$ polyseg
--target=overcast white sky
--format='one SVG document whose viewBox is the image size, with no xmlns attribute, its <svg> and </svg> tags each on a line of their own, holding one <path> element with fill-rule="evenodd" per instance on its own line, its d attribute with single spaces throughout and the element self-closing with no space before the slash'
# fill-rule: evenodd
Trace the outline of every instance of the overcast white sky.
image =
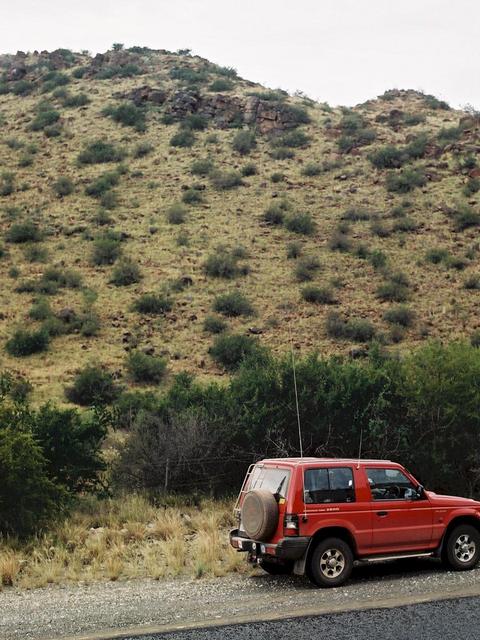
<svg viewBox="0 0 480 640">
<path fill-rule="evenodd" d="M 280 87 L 292 91 L 300 88 L 313 98 L 335 104 L 353 105 L 395 87 L 421 89 L 447 100 L 454 106 L 471 104 L 480 109 L 479 47 L 480 43 L 480 0 L 120 0 L 0 0 L 0 52 L 64 47 L 95 52 L 107 50 L 113 42 L 169 49 L 190 48 L 196 53 L 222 65 L 235 67 L 241 76 L 274 87 Z"/>
</svg>

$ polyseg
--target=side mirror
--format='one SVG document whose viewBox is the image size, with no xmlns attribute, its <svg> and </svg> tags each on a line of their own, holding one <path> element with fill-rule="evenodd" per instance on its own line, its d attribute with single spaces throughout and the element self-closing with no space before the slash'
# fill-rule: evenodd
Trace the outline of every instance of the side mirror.
<svg viewBox="0 0 480 640">
<path fill-rule="evenodd" d="M 425 491 L 424 486 L 420 484 L 417 488 L 417 499 L 421 499 L 425 497 Z"/>
</svg>

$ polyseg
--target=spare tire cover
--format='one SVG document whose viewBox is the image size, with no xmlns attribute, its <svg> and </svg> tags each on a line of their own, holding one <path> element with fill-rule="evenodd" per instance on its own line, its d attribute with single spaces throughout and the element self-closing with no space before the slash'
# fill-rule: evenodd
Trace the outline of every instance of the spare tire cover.
<svg viewBox="0 0 480 640">
<path fill-rule="evenodd" d="M 241 513 L 241 518 L 243 529 L 252 540 L 267 540 L 272 536 L 276 529 L 278 524 L 278 505 L 273 494 L 266 490 L 259 489 L 250 491 L 245 495 L 242 506 Z"/>
</svg>

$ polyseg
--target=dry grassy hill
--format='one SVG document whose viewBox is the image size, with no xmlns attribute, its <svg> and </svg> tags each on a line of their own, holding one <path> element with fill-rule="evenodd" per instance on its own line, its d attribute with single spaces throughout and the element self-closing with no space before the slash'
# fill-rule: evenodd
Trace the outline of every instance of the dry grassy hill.
<svg viewBox="0 0 480 640">
<path fill-rule="evenodd" d="M 166 358 L 168 374 L 186 370 L 209 378 L 226 373 L 208 354 L 222 314 L 212 310 L 218 295 L 238 291 L 247 299 L 230 301 L 223 313 L 246 313 L 224 318 L 229 332 L 252 335 L 278 353 L 285 350 L 291 338 L 301 351 L 356 353 L 374 337 L 394 351 L 408 349 L 431 336 L 444 340 L 473 335 L 480 328 L 479 209 L 480 170 L 477 163 L 480 141 L 479 114 L 455 111 L 431 96 L 412 91 L 392 91 L 352 109 L 334 109 L 306 98 L 269 90 L 238 77 L 234 72 L 187 53 L 118 48 L 94 58 L 64 50 L 0 57 L 0 366 L 27 376 L 36 388 L 36 400 L 63 399 L 63 389 L 80 367 L 100 362 L 126 381 L 125 360 L 128 351 L 140 350 Z"/>
</svg>

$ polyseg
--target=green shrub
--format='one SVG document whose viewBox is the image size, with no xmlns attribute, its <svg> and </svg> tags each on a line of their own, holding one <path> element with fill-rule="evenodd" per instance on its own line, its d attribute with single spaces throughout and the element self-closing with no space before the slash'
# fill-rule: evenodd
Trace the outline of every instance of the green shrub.
<svg viewBox="0 0 480 640">
<path fill-rule="evenodd" d="M 459 140 L 463 132 L 463 127 L 459 126 L 448 127 L 443 128 L 439 131 L 438 136 L 438 140 L 440 144 L 447 144 L 451 142 L 454 142 Z"/>
<path fill-rule="evenodd" d="M 7 242 L 19 244 L 30 242 L 38 242 L 42 240 L 43 236 L 42 232 L 35 223 L 29 221 L 25 222 L 13 224 L 6 233 L 5 238 Z"/>
<path fill-rule="evenodd" d="M 106 172 L 102 174 L 97 178 L 87 185 L 85 190 L 86 194 L 95 197 L 99 198 L 100 197 L 114 186 L 118 184 L 119 180 L 119 175 L 116 171 L 114 172 Z"/>
<path fill-rule="evenodd" d="M 19 96 L 24 96 L 30 94 L 35 88 L 35 84 L 27 80 L 19 80 L 12 85 L 11 91 L 14 95 Z"/>
<path fill-rule="evenodd" d="M 384 320 L 389 323 L 399 325 L 403 327 L 408 327 L 412 325 L 415 318 L 415 313 L 408 307 L 404 305 L 398 305 L 400 306 L 393 307 L 385 312 L 383 316 Z"/>
<path fill-rule="evenodd" d="M 175 203 L 169 207 L 166 214 L 167 220 L 170 224 L 178 225 L 186 222 L 187 218 L 187 211 L 180 203 Z"/>
<path fill-rule="evenodd" d="M 309 213 L 297 213 L 299 214 L 294 214 L 286 218 L 285 223 L 285 227 L 290 231 L 299 234 L 307 235 L 311 235 L 315 232 L 316 226 L 314 221 Z"/>
<path fill-rule="evenodd" d="M 463 189 L 463 194 L 467 197 L 469 197 L 480 191 L 480 179 L 478 178 L 469 178 Z"/>
<path fill-rule="evenodd" d="M 200 159 L 193 162 L 190 170 L 193 175 L 204 176 L 202 177 L 208 176 L 211 171 L 213 170 L 214 166 L 212 160 L 208 158 L 203 158 L 205 159 Z"/>
<path fill-rule="evenodd" d="M 430 109 L 435 110 L 449 110 L 450 108 L 447 102 L 439 99 L 432 95 L 425 95 L 424 98 L 425 105 Z"/>
<path fill-rule="evenodd" d="M 214 302 L 213 310 L 225 316 L 229 317 L 250 316 L 254 314 L 254 310 L 251 304 L 245 296 L 238 291 L 232 291 L 234 292 L 224 294 L 217 297 Z"/>
<path fill-rule="evenodd" d="M 358 208 L 349 208 L 342 216 L 342 220 L 348 222 L 352 222 L 365 221 L 369 220 L 371 216 L 370 212 L 364 209 Z"/>
<path fill-rule="evenodd" d="M 439 264 L 443 262 L 446 262 L 449 256 L 449 252 L 445 249 L 441 248 L 434 248 L 427 251 L 425 255 L 425 259 L 429 262 L 433 264 Z"/>
<path fill-rule="evenodd" d="M 134 382 L 144 384 L 159 384 L 162 380 L 166 371 L 166 361 L 162 358 L 146 354 L 139 351 L 133 351 L 127 356 L 126 366 L 129 376 Z"/>
<path fill-rule="evenodd" d="M 42 298 L 38 298 L 33 304 L 29 311 L 29 317 L 33 320 L 40 321 L 44 320 L 48 318 L 52 315 L 52 311 L 48 300 Z"/>
<path fill-rule="evenodd" d="M 473 274 L 468 277 L 465 280 L 463 285 L 465 289 L 470 290 L 480 290 L 480 275 L 478 274 Z"/>
<path fill-rule="evenodd" d="M 77 94 L 67 94 L 62 102 L 64 107 L 69 108 L 74 108 L 78 107 L 85 106 L 91 102 L 90 98 L 84 93 L 82 92 Z"/>
<path fill-rule="evenodd" d="M 303 130 L 297 129 L 279 136 L 272 139 L 272 145 L 278 148 L 295 148 L 306 147 L 310 142 L 310 138 Z"/>
<path fill-rule="evenodd" d="M 387 262 L 387 257 L 383 251 L 379 250 L 373 250 L 369 255 L 369 260 L 372 265 L 375 269 L 380 269 L 386 266 Z"/>
<path fill-rule="evenodd" d="M 212 334 L 219 334 L 225 332 L 227 329 L 227 324 L 221 317 L 215 316 L 210 315 L 205 318 L 203 326 L 204 330 Z"/>
<path fill-rule="evenodd" d="M 242 176 L 238 171 L 234 170 L 229 170 L 223 171 L 219 170 L 215 170 L 210 173 L 210 177 L 212 184 L 216 190 L 229 190 L 239 186 L 243 185 Z"/>
<path fill-rule="evenodd" d="M 408 158 L 413 159 L 423 158 L 427 149 L 428 144 L 428 140 L 427 135 L 423 134 L 418 136 L 411 142 L 406 146 L 404 150 L 405 154 Z"/>
<path fill-rule="evenodd" d="M 278 160 L 282 160 L 291 159 L 295 157 L 295 152 L 291 149 L 284 147 L 281 147 L 270 150 L 270 155 L 273 159 Z"/>
<path fill-rule="evenodd" d="M 247 359 L 253 357 L 259 353 L 260 349 L 256 340 L 244 335 L 232 334 L 234 335 L 221 335 L 217 337 L 209 350 L 210 355 L 216 363 L 222 366 L 228 371 L 234 371 L 239 368 L 242 363 Z"/>
<path fill-rule="evenodd" d="M 308 163 L 303 167 L 301 172 L 303 176 L 311 177 L 319 175 L 322 173 L 322 168 L 321 164 L 315 162 L 311 162 L 309 163 Z"/>
<path fill-rule="evenodd" d="M 142 275 L 138 264 L 130 258 L 125 258 L 115 265 L 110 282 L 116 286 L 128 286 L 140 282 Z"/>
<path fill-rule="evenodd" d="M 118 195 L 114 190 L 108 190 L 103 193 L 100 198 L 100 205 L 105 209 L 111 210 L 115 209 L 118 205 L 119 200 Z"/>
<path fill-rule="evenodd" d="M 189 129 L 182 129 L 175 134 L 174 134 L 170 140 L 170 145 L 174 147 L 187 148 L 192 147 L 195 142 L 195 136 L 193 132 Z"/>
<path fill-rule="evenodd" d="M 124 78 L 136 76 L 142 74 L 142 69 L 137 65 L 133 63 L 128 63 L 121 66 L 117 66 L 113 65 L 106 67 L 101 68 L 96 75 L 96 78 L 103 80 L 112 79 L 110 78 L 120 77 Z"/>
<path fill-rule="evenodd" d="M 346 252 L 351 249 L 352 243 L 350 239 L 347 234 L 341 230 L 336 230 L 332 235 L 330 239 L 328 244 L 329 248 L 333 251 L 337 251 Z"/>
<path fill-rule="evenodd" d="M 233 90 L 234 84 L 228 80 L 223 78 L 216 79 L 210 84 L 209 89 L 210 91 L 219 92 L 228 91 Z"/>
<path fill-rule="evenodd" d="M 80 164 L 97 164 L 113 162 L 119 162 L 124 159 L 126 154 L 124 150 L 116 147 L 112 144 L 101 140 L 97 140 L 87 145 L 83 151 L 78 155 L 77 159 Z"/>
<path fill-rule="evenodd" d="M 70 195 L 74 190 L 74 184 L 71 179 L 65 176 L 61 176 L 53 185 L 53 189 L 58 197 L 64 197 Z"/>
<path fill-rule="evenodd" d="M 241 174 L 243 177 L 247 177 L 252 176 L 257 174 L 258 172 L 257 168 L 255 164 L 251 162 L 248 163 L 242 166 L 241 170 Z"/>
<path fill-rule="evenodd" d="M 403 151 L 392 145 L 388 145 L 377 149 L 368 156 L 368 157 L 373 166 L 378 169 L 391 168 L 389 169 L 399 168 L 406 162 L 406 156 Z"/>
<path fill-rule="evenodd" d="M 2 172 L 0 175 L 0 196 L 9 196 L 14 192 L 15 188 L 15 175 L 10 172 Z"/>
<path fill-rule="evenodd" d="M 296 242 L 291 242 L 287 244 L 287 258 L 290 259 L 296 259 L 301 256 L 302 250 L 302 246 L 300 243 Z"/>
<path fill-rule="evenodd" d="M 32 122 L 30 126 L 32 131 L 39 131 L 44 130 L 48 127 L 53 125 L 59 121 L 60 117 L 60 113 L 51 107 L 39 110 L 36 116 Z"/>
<path fill-rule="evenodd" d="M 312 280 L 321 267 L 319 260 L 315 257 L 311 256 L 307 256 L 297 261 L 295 269 L 295 276 L 298 282 L 304 282 Z"/>
<path fill-rule="evenodd" d="M 470 340 L 471 346 L 475 348 L 479 348 L 480 346 L 480 331 L 474 331 L 476 332 L 472 333 Z"/>
<path fill-rule="evenodd" d="M 172 310 L 172 301 L 164 295 L 149 293 L 146 294 L 142 294 L 133 304 L 133 310 L 139 313 L 147 315 L 162 315 Z"/>
<path fill-rule="evenodd" d="M 253 131 L 245 130 L 237 132 L 232 141 L 232 148 L 241 155 L 246 155 L 250 153 L 256 146 L 256 140 L 255 135 Z"/>
<path fill-rule="evenodd" d="M 457 211 L 454 214 L 454 227 L 456 231 L 462 231 L 470 227 L 480 226 L 480 214 L 472 209 L 470 206 L 465 204 L 458 207 Z"/>
<path fill-rule="evenodd" d="M 62 87 L 70 83 L 70 78 L 65 74 L 56 70 L 48 72 L 43 78 L 42 91 L 44 93 L 49 92 L 58 87 Z"/>
<path fill-rule="evenodd" d="M 270 179 L 274 184 L 282 182 L 285 178 L 285 176 L 283 173 L 279 172 L 273 172 L 275 173 L 271 174 Z"/>
<path fill-rule="evenodd" d="M 125 126 L 129 126 L 135 128 L 136 131 L 143 132 L 146 130 L 146 123 L 145 110 L 132 103 L 125 103 L 118 106 L 108 106 L 102 111 L 103 115 L 109 116 L 116 122 Z"/>
<path fill-rule="evenodd" d="M 12 356 L 19 357 L 23 357 L 46 351 L 49 345 L 49 337 L 47 333 L 42 330 L 35 330 L 31 331 L 27 329 L 19 329 L 14 332 L 12 337 L 7 341 L 5 347 L 7 352 Z"/>
<path fill-rule="evenodd" d="M 182 202 L 186 204 L 193 205 L 199 204 L 203 202 L 203 197 L 201 191 L 195 188 L 189 188 L 183 192 L 182 197 Z"/>
<path fill-rule="evenodd" d="M 25 245 L 24 251 L 25 259 L 31 263 L 43 263 L 47 261 L 48 257 L 48 250 L 44 247 L 40 245 L 33 243 L 31 244 L 29 243 Z"/>
<path fill-rule="evenodd" d="M 419 225 L 416 221 L 411 218 L 407 217 L 402 217 L 394 223 L 393 227 L 393 231 L 398 232 L 410 232 L 414 231 L 418 229 Z"/>
<path fill-rule="evenodd" d="M 82 277 L 80 273 L 72 270 L 67 270 L 56 267 L 48 267 L 44 272 L 42 276 L 42 281 L 54 283 L 60 287 L 64 287 L 72 289 L 78 289 L 82 283 Z"/>
<path fill-rule="evenodd" d="M 333 291 L 330 287 L 326 286 L 321 287 L 315 286 L 307 286 L 302 289 L 301 294 L 303 299 L 307 302 L 319 304 L 336 304 L 337 302 L 334 296 Z"/>
<path fill-rule="evenodd" d="M 374 129 L 366 128 L 351 133 L 347 135 L 343 135 L 339 138 L 338 143 L 339 150 L 343 153 L 348 153 L 354 149 L 363 146 L 371 144 L 376 138 L 376 133 Z"/>
<path fill-rule="evenodd" d="M 248 268 L 239 266 L 238 261 L 244 257 L 244 256 L 238 254 L 233 251 L 229 251 L 226 247 L 219 246 L 214 253 L 210 254 L 205 262 L 204 266 L 205 274 L 211 277 L 231 279 L 239 275 L 248 273 Z"/>
<path fill-rule="evenodd" d="M 367 320 L 359 319 L 350 319 L 346 320 L 340 316 L 337 312 L 332 312 L 327 316 L 326 323 L 326 330 L 328 335 L 333 338 L 346 340 L 350 340 L 356 342 L 370 342 L 375 336 L 376 331 L 372 324 Z"/>
<path fill-rule="evenodd" d="M 83 406 L 106 405 L 115 401 L 120 395 L 121 389 L 115 382 L 112 374 L 100 366 L 88 365 L 77 373 L 74 378 L 72 386 L 65 389 L 66 398 L 71 402 Z"/>
<path fill-rule="evenodd" d="M 144 142 L 140 142 L 142 143 L 137 144 L 135 148 L 134 147 L 133 156 L 134 158 L 139 159 L 145 157 L 151 153 L 154 149 L 154 147 L 152 144 Z"/>
<path fill-rule="evenodd" d="M 262 216 L 265 223 L 272 225 L 283 225 L 285 218 L 285 212 L 288 207 L 288 205 L 284 202 L 281 201 L 272 203 L 266 210 Z"/>
<path fill-rule="evenodd" d="M 387 176 L 386 182 L 387 190 L 391 192 L 407 193 L 418 187 L 421 187 L 425 185 L 426 181 L 425 175 L 422 169 L 405 168 L 399 172 L 390 172 Z"/>
<path fill-rule="evenodd" d="M 392 302 L 404 302 L 408 300 L 409 296 L 408 286 L 403 283 L 391 279 L 391 280 L 384 283 L 377 288 L 376 295 L 380 300 Z"/>
<path fill-rule="evenodd" d="M 190 114 L 185 117 L 181 123 L 181 128 L 186 129 L 198 131 L 203 131 L 208 127 L 208 123 L 207 119 L 203 116 L 199 114 Z"/>
<path fill-rule="evenodd" d="M 92 262 L 96 265 L 112 265 L 119 257 L 121 253 L 120 239 L 114 234 L 107 233 L 96 237 L 93 244 Z"/>
</svg>

